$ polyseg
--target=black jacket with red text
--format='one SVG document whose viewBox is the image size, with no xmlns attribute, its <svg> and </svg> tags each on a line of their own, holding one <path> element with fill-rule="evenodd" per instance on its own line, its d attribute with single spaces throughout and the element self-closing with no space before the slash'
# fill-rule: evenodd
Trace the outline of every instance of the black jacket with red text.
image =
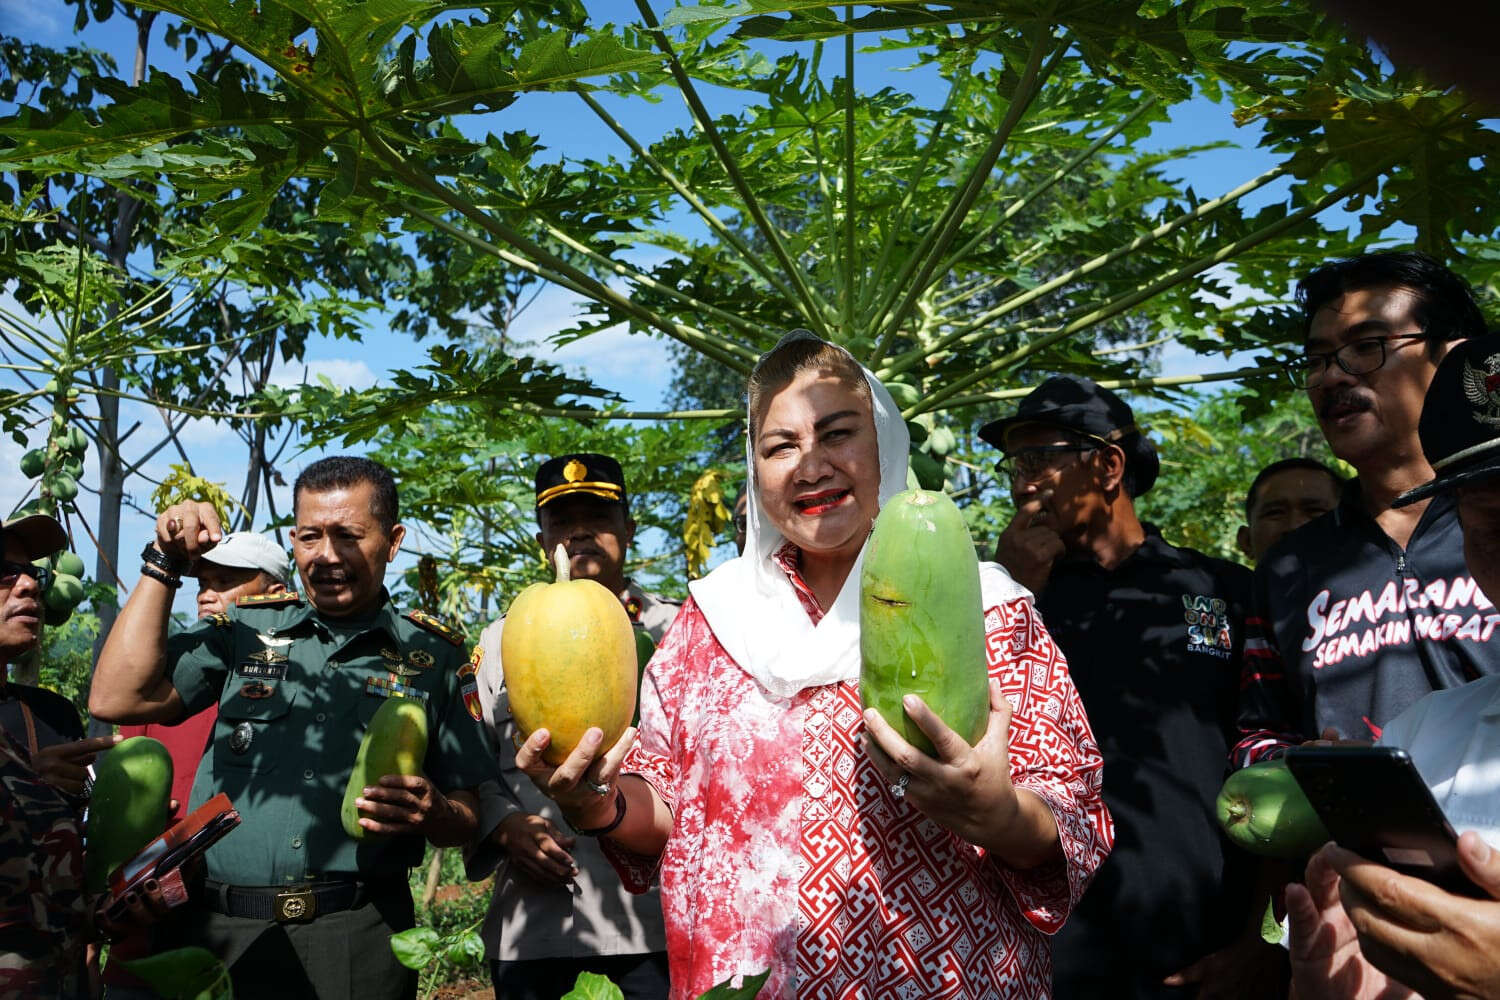
<svg viewBox="0 0 1500 1000">
<path fill-rule="evenodd" d="M 1500 642 L 1489 643 L 1500 615 L 1474 582 L 1464 563 L 1462 536 L 1453 497 L 1439 493 L 1423 513 L 1405 551 L 1388 536 L 1364 508 L 1357 479 L 1347 484 L 1337 508 L 1286 535 L 1264 556 L 1255 574 L 1252 613 L 1247 619 L 1239 720 L 1241 738 L 1231 755 L 1236 767 L 1279 755 L 1284 748 L 1318 736 L 1330 726 L 1346 739 L 1376 739 L 1383 725 L 1430 691 L 1455 687 L 1482 675 L 1500 673 Z"/>
</svg>

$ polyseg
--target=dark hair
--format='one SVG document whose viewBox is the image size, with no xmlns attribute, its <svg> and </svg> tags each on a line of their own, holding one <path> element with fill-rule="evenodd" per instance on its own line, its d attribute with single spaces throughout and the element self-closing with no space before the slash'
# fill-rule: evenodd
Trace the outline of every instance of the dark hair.
<svg viewBox="0 0 1500 1000">
<path fill-rule="evenodd" d="M 1307 336 L 1315 316 L 1324 306 L 1345 293 L 1373 287 L 1399 286 L 1417 293 L 1416 318 L 1431 342 L 1449 341 L 1483 335 L 1486 331 L 1485 321 L 1468 282 L 1428 255 L 1414 251 L 1389 251 L 1336 260 L 1318 267 L 1298 282 L 1296 300 L 1303 314 L 1303 337 Z"/>
<path fill-rule="evenodd" d="M 389 534 L 399 520 L 397 491 L 393 474 L 385 466 L 366 458 L 355 456 L 331 456 L 316 461 L 302 470 L 295 481 L 293 496 L 294 515 L 298 496 L 305 491 L 317 493 L 349 488 L 362 483 L 369 483 L 375 488 L 371 504 L 371 513 Z"/>
<path fill-rule="evenodd" d="M 760 428 L 761 411 L 773 396 L 808 370 L 832 376 L 864 400 L 871 401 L 871 391 L 858 362 L 845 349 L 808 335 L 801 337 L 790 335 L 760 359 L 747 379 L 747 392 L 750 438 L 753 443 Z"/>
<path fill-rule="evenodd" d="M 1304 457 L 1291 457 L 1274 462 L 1261 469 L 1253 479 L 1245 498 L 1245 517 L 1249 522 L 1257 493 L 1265 481 L 1278 473 L 1293 469 L 1302 469 L 1321 472 L 1328 476 L 1333 482 L 1336 492 L 1340 490 L 1345 482 L 1344 478 L 1320 461 Z"/>
</svg>

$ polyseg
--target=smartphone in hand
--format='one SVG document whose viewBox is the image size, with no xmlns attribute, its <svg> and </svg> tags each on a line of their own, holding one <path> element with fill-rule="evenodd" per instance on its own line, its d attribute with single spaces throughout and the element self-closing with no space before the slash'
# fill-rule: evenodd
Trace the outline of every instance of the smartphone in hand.
<svg viewBox="0 0 1500 1000">
<path fill-rule="evenodd" d="M 1286 754 L 1287 766 L 1337 844 L 1377 863 L 1430 882 L 1452 893 L 1479 898 L 1489 896 L 1472 883 L 1459 865 L 1456 834 L 1405 750 L 1381 746 L 1292 747 Z"/>
</svg>

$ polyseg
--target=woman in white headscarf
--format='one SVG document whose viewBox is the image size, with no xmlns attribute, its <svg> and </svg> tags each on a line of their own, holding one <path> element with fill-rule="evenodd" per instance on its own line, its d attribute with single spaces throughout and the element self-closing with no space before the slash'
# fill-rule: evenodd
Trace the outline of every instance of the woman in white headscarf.
<svg viewBox="0 0 1500 1000">
<path fill-rule="evenodd" d="M 799 330 L 762 358 L 749 380 L 749 524 L 745 554 L 690 585 L 691 596 L 646 671 L 641 696 L 641 725 L 606 751 L 597 728 L 561 767 L 551 768 L 539 757 L 549 735 L 538 729 L 518 752 L 517 764 L 561 806 L 578 832 L 598 837 L 628 886 L 639 891 L 660 877 L 674 999 L 693 997 L 731 976 L 772 970 L 762 998 L 1046 997 L 1051 981 L 1049 935 L 1058 929 L 1109 849 L 1113 829 L 1100 795 L 1101 761 L 1065 663 L 1036 615 L 1029 594 L 992 563 L 981 567 L 991 691 L 990 727 L 972 748 L 912 695 L 904 707 L 939 749 L 935 760 L 914 749 L 859 699 L 859 564 L 878 507 L 905 487 L 908 433 L 888 392 L 845 351 Z"/>
</svg>

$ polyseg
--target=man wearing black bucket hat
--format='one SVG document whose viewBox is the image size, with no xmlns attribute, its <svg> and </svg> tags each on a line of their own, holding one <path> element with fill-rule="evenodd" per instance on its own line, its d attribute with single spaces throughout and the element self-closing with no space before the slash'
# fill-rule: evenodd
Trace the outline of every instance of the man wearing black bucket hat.
<svg viewBox="0 0 1500 1000">
<path fill-rule="evenodd" d="M 1004 453 L 998 469 L 1011 486 L 1018 512 L 998 539 L 996 559 L 1035 594 L 1043 619 L 1066 656 L 1104 759 L 1104 797 L 1116 824 L 1116 846 L 1071 918 L 1054 940 L 1056 998 L 1192 996 L 1201 977 L 1234 984 L 1239 997 L 1274 995 L 1281 959 L 1249 932 L 1252 866 L 1227 845 L 1214 818 L 1214 804 L 1233 737 L 1243 618 L 1251 577 L 1245 568 L 1170 544 L 1136 516 L 1135 499 L 1152 487 L 1161 468 L 1157 455 L 1126 402 L 1087 378 L 1066 375 L 1049 378 L 1021 402 L 1015 415 L 983 426 L 979 435 Z"/>
<path fill-rule="evenodd" d="M 1486 897 L 1478 899 L 1457 895 L 1329 844 L 1308 865 L 1306 886 L 1289 886 L 1287 898 L 1292 934 L 1290 945 L 1300 1000 L 1330 1000 L 1347 995 L 1347 984 L 1357 981 L 1380 996 L 1500 996 L 1500 792 L 1489 778 L 1500 765 L 1500 675 L 1489 675 L 1467 684 L 1428 694 L 1384 727 L 1380 743 L 1405 748 L 1460 837 L 1458 864 Z M 1451 350 L 1436 371 L 1418 425 L 1422 450 L 1436 476 L 1398 496 L 1391 505 L 1398 509 L 1441 495 L 1456 500 L 1466 565 L 1490 602 L 1500 599 L 1500 334 L 1469 339 Z M 1477 626 L 1479 642 L 1495 645 L 1500 616 L 1491 605 Z"/>
</svg>

